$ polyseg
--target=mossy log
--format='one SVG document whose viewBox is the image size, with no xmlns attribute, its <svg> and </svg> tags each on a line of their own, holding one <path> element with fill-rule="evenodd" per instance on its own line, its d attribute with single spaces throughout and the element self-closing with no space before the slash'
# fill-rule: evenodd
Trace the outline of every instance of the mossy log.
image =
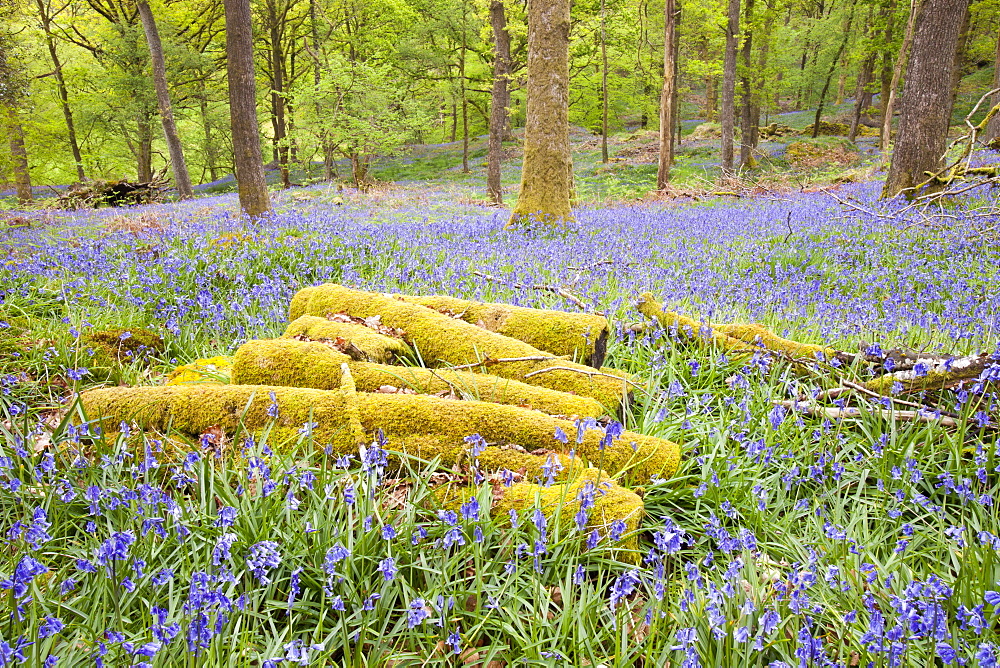
<svg viewBox="0 0 1000 668">
<path fill-rule="evenodd" d="M 597 529 L 603 538 L 607 536 L 612 523 L 620 519 L 626 526 L 621 548 L 638 550 L 638 537 L 636 532 L 645 513 L 643 501 L 636 493 L 617 484 L 606 472 L 591 467 L 584 470 L 575 478 L 564 483 L 555 485 L 544 485 L 526 482 L 515 484 L 505 490 L 503 495 L 496 503 L 492 513 L 498 516 L 512 509 L 518 511 L 533 507 L 537 504 L 547 518 L 552 519 L 558 511 L 560 525 L 566 530 L 573 524 L 581 503 L 580 495 L 590 484 L 594 490 L 594 504 L 589 510 L 587 530 Z"/>
<path fill-rule="evenodd" d="M 585 430 L 578 444 L 573 439 L 565 446 L 555 439 L 558 429 L 572 438 L 577 432 L 576 423 L 523 408 L 484 402 L 450 400 L 426 395 L 355 393 L 352 383 L 335 391 L 273 386 L 207 385 L 96 389 L 80 395 L 85 414 L 100 421 L 104 431 L 114 431 L 122 421 L 163 432 L 174 430 L 196 437 L 214 427 L 231 434 L 241 425 L 253 435 L 268 431 L 272 448 L 297 440 L 303 425 L 312 421 L 314 442 L 342 454 L 353 452 L 378 429 L 388 436 L 394 448 L 428 459 L 439 457 L 444 465 L 460 462 L 468 447 L 463 438 L 477 433 L 491 446 L 479 459 L 483 466 L 499 468 L 523 468 L 527 451 L 566 455 L 571 448 L 585 460 L 615 475 L 625 472 L 643 482 L 653 476 L 670 477 L 678 467 L 679 445 L 662 439 L 626 432 L 608 445 L 602 429 Z M 573 464 L 563 457 L 556 457 L 564 467 Z M 272 409 L 271 392 L 277 409 Z M 278 418 L 268 415 L 276 410 Z"/>
<path fill-rule="evenodd" d="M 363 325 L 353 323 L 335 322 L 323 317 L 304 315 L 292 320 L 283 334 L 283 338 L 295 338 L 333 342 L 354 359 L 363 359 L 370 362 L 390 364 L 412 355 L 410 348 L 402 339 L 385 335 Z"/>
<path fill-rule="evenodd" d="M 489 331 L 522 341 L 538 349 L 560 356 L 565 356 L 599 369 L 605 360 L 609 327 L 607 319 L 601 315 L 529 308 L 493 303 L 484 303 L 437 295 L 423 296 L 398 295 L 399 299 L 427 307 L 484 328 Z"/>
<path fill-rule="evenodd" d="M 356 290 L 333 284 L 325 284 L 300 290 L 293 298 L 290 311 L 292 315 L 304 314 L 323 315 L 330 313 L 343 313 L 362 318 L 378 316 L 385 325 L 403 330 L 405 339 L 428 365 L 481 365 L 495 375 L 544 387 L 590 397 L 602 402 L 614 414 L 629 394 L 629 381 L 626 374 L 606 368 L 597 373 L 590 367 L 553 356 L 522 341 L 494 333 L 426 307 L 386 295 Z M 508 359 L 517 361 L 495 362 Z"/>
<path fill-rule="evenodd" d="M 406 388 L 420 394 L 435 394 L 448 393 L 460 398 L 506 404 L 535 409 L 549 414 L 578 417 L 599 417 L 604 414 L 603 406 L 594 399 L 531 385 L 491 375 L 445 369 L 436 370 L 413 367 L 395 366 L 356 361 L 323 343 L 280 339 L 250 341 L 239 348 L 235 356 L 231 382 L 242 385 L 274 385 L 323 389 L 335 389 L 341 387 L 343 363 L 348 365 L 358 392 L 376 392 L 385 387 Z"/>
<path fill-rule="evenodd" d="M 211 358 L 198 359 L 189 364 L 178 366 L 167 375 L 167 385 L 178 385 L 196 383 L 218 383 L 229 384 L 231 380 L 231 373 L 233 360 L 232 356 L 219 356 Z"/>
<path fill-rule="evenodd" d="M 714 343 L 725 351 L 751 353 L 764 350 L 797 358 L 828 360 L 841 355 L 838 351 L 826 346 L 798 342 L 780 337 L 761 325 L 749 323 L 715 324 L 700 321 L 666 310 L 662 303 L 655 301 L 651 292 L 641 294 L 638 309 L 643 315 L 657 320 L 663 328 L 676 330 L 679 334 L 692 341 L 700 343 Z"/>
</svg>

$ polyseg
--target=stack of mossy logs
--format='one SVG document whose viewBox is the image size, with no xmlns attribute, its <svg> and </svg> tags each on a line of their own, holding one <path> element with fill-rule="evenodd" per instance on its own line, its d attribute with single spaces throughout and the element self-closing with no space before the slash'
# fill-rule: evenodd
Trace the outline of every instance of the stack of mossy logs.
<svg viewBox="0 0 1000 668">
<path fill-rule="evenodd" d="M 521 508 L 538 500 L 551 511 L 555 507 L 545 499 L 562 499 L 565 507 L 577 502 L 575 488 L 591 481 L 603 489 L 590 522 L 598 528 L 620 519 L 635 530 L 642 515 L 642 499 L 619 484 L 628 479 L 645 483 L 652 477 L 670 477 L 678 467 L 680 446 L 666 440 L 629 432 L 607 433 L 594 419 L 619 412 L 628 401 L 633 380 L 618 370 L 602 368 L 609 328 L 603 316 L 477 303 L 448 297 L 385 295 L 328 284 L 302 289 L 292 299 L 289 325 L 281 339 L 250 341 L 239 348 L 231 362 L 229 384 L 214 380 L 156 387 L 106 388 L 82 393 L 83 409 L 108 432 L 124 421 L 148 430 L 178 432 L 195 439 L 209 431 L 267 433 L 271 449 L 300 442 L 302 426 L 310 422 L 312 442 L 340 454 L 354 453 L 380 430 L 389 440 L 391 450 L 452 467 L 473 464 L 466 437 L 477 434 L 487 442 L 473 462 L 479 471 L 511 470 L 524 480 L 504 492 L 499 508 Z M 537 485 L 549 479 L 559 482 L 558 494 Z M 190 366 L 182 368 L 175 378 L 197 377 Z M 419 360 L 424 366 L 404 365 Z"/>
</svg>

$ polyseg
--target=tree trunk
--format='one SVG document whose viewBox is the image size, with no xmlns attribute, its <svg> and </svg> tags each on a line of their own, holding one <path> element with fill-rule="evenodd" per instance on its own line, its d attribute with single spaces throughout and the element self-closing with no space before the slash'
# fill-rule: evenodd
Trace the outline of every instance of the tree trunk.
<svg viewBox="0 0 1000 668">
<path fill-rule="evenodd" d="M 842 57 L 851 33 L 856 0 L 850 4 L 849 13 L 841 42 L 828 70 L 820 96 L 814 120 L 814 126 L 812 138 L 818 137 L 820 129 L 822 112 L 833 75 Z"/>
<path fill-rule="evenodd" d="M 212 125 L 209 114 L 208 107 L 208 93 L 204 83 L 204 77 L 199 82 L 199 90 L 198 94 L 199 108 L 203 128 L 205 161 L 210 180 L 214 182 L 218 178 L 217 174 L 218 170 L 218 157 L 214 138 L 212 132 Z"/>
<path fill-rule="evenodd" d="M 146 0 L 138 0 L 137 6 L 150 52 L 154 83 L 163 130 L 168 149 L 175 184 L 180 200 L 193 198 L 192 186 L 173 114 L 171 101 L 166 79 L 165 61 L 161 42 L 153 14 Z"/>
<path fill-rule="evenodd" d="M 66 122 L 69 142 L 75 165 L 78 181 L 82 182 L 85 178 L 82 156 L 77 138 L 73 116 L 68 99 L 68 90 L 66 86 L 61 62 L 58 55 L 54 36 L 51 29 L 52 18 L 49 13 L 49 9 L 44 0 L 36 0 L 40 18 L 48 49 L 53 66 L 62 111 Z"/>
<path fill-rule="evenodd" d="M 738 40 L 739 36 L 740 0 L 728 0 L 728 19 L 726 33 L 726 43 L 724 55 L 724 68 L 721 107 L 722 145 L 721 149 L 723 178 L 727 178 L 733 175 L 734 149 L 735 112 L 735 98 Z"/>
<path fill-rule="evenodd" d="M 249 0 L 224 0 L 225 12 L 227 68 L 232 135 L 240 203 L 243 211 L 253 219 L 270 210 L 270 203 L 262 160 L 258 121 L 256 111 L 256 87 L 254 70 L 252 26 L 250 4 Z"/>
<path fill-rule="evenodd" d="M 1000 114 L 996 114 L 989 123 L 985 131 L 985 139 L 989 141 L 995 139 L 1000 138 Z M 993 85 L 993 89 L 1000 89 L 1000 33 L 998 33 L 995 58 Z M 1000 92 L 996 92 L 992 97 L 992 106 L 1000 105 Z"/>
<path fill-rule="evenodd" d="M 922 6 L 931 0 L 911 0 L 911 8 L 902 44 L 894 68 L 892 78 L 885 103 L 880 140 L 883 164 L 887 161 L 891 139 L 891 125 L 894 112 L 896 94 L 914 35 L 917 15 L 922 12 Z"/>
<path fill-rule="evenodd" d="M 906 80 L 902 95 L 902 109 L 898 136 L 882 196 L 893 197 L 906 190 L 912 195 L 912 189 L 926 179 L 925 172 L 939 170 L 943 165 L 951 112 L 951 92 L 957 44 L 968 7 L 968 0 L 924 0 L 914 33 Z"/>
<path fill-rule="evenodd" d="M 285 110 L 284 53 L 282 48 L 281 21 L 278 10 L 273 1 L 269 1 L 267 5 L 270 45 L 269 57 L 271 62 L 272 76 L 272 86 L 271 95 L 273 142 L 275 156 L 276 155 L 281 177 L 282 187 L 287 189 L 291 186 L 290 181 L 288 161 L 287 127 L 286 123 Z"/>
<path fill-rule="evenodd" d="M 137 122 L 137 148 L 136 152 L 137 166 L 137 180 L 141 183 L 151 182 L 153 178 L 152 161 L 152 147 L 153 135 L 151 115 L 144 108 L 138 111 Z"/>
<path fill-rule="evenodd" d="M 509 225 L 525 222 L 542 222 L 552 226 L 572 222 L 571 201 L 573 189 L 568 117 L 570 0 L 528 0 L 528 17 L 527 104 L 521 189 Z"/>
<path fill-rule="evenodd" d="M 602 139 L 601 143 L 602 157 L 602 163 L 606 165 L 609 161 L 608 146 L 608 63 L 606 37 L 606 4 L 605 0 L 601 0 L 600 19 L 600 32 L 602 67 L 601 73 L 602 79 L 601 85 L 602 95 Z"/>
<path fill-rule="evenodd" d="M 883 42 L 880 79 L 880 90 L 879 103 L 880 119 L 885 119 L 894 68 L 893 54 L 891 45 L 894 40 L 896 0 L 890 0 L 884 9 L 886 21 Z M 884 154 L 885 148 L 881 144 L 880 136 L 880 148 Z"/>
<path fill-rule="evenodd" d="M 664 43 L 663 82 L 660 103 L 659 158 L 658 157 L 657 190 L 665 190 L 670 179 L 670 170 L 673 160 L 674 102 L 676 87 L 676 75 L 674 41 L 675 43 L 676 13 L 675 0 L 664 0 Z"/>
<path fill-rule="evenodd" d="M 960 32 L 955 52 L 955 65 L 952 79 L 951 98 L 951 106 L 953 109 L 957 99 L 962 77 L 962 72 L 965 59 L 965 52 L 969 36 L 970 28 L 970 16 L 971 12 L 965 11 L 965 17 Z"/>
<path fill-rule="evenodd" d="M 493 85 L 491 96 L 491 112 L 489 126 L 489 139 L 487 177 L 487 189 L 490 200 L 499 206 L 503 203 L 501 180 L 501 158 L 503 137 L 507 120 L 507 109 L 509 102 L 508 78 L 510 71 L 510 37 L 507 28 L 503 0 L 492 0 L 490 7 L 490 19 L 494 40 L 495 52 Z"/>
<path fill-rule="evenodd" d="M 468 103 L 466 87 L 466 67 L 467 45 L 466 14 L 467 14 L 466 3 L 462 2 L 462 36 L 460 70 L 459 74 L 460 78 L 460 88 L 462 111 L 463 145 L 462 162 L 462 173 L 469 173 L 469 144 L 468 121 Z"/>
<path fill-rule="evenodd" d="M 867 92 L 867 88 L 871 81 L 874 70 L 875 62 L 875 56 L 873 53 L 863 60 L 859 69 L 855 94 L 855 104 L 848 137 L 849 141 L 855 142 L 859 127 L 862 114 L 867 105 L 871 94 Z"/>
<path fill-rule="evenodd" d="M 755 163 L 752 155 L 754 145 L 753 138 L 757 133 L 756 124 L 753 119 L 753 94 L 751 81 L 752 63 L 752 46 L 753 36 L 752 25 L 754 0 L 745 0 L 745 22 L 742 49 L 744 71 L 740 81 L 742 90 L 742 105 L 740 122 L 741 130 L 740 157 L 740 165 L 743 170 L 755 167 Z"/>
<path fill-rule="evenodd" d="M 9 137 L 9 142 L 16 190 L 18 201 L 23 204 L 31 202 L 33 198 L 32 193 L 28 160 L 25 144 L 23 128 L 18 117 L 17 111 L 13 105 L 7 105 L 7 125 Z"/>
</svg>

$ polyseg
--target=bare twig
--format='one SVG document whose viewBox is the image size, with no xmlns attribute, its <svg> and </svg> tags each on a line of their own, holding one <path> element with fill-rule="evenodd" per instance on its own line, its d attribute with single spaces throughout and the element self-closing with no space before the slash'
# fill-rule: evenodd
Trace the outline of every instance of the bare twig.
<svg viewBox="0 0 1000 668">
<path fill-rule="evenodd" d="M 532 361 L 543 361 L 560 360 L 566 358 L 551 356 L 526 356 L 528 357 L 508 358 L 497 358 L 497 359 L 486 357 L 482 361 L 475 363 L 452 367 L 445 367 L 449 370 L 461 370 L 483 366 L 487 367 L 502 363 L 508 363 Z"/>
<path fill-rule="evenodd" d="M 525 379 L 544 373 L 555 371 L 567 371 L 579 373 L 593 377 L 598 376 L 612 378 L 637 387 L 642 387 L 642 385 L 626 378 L 597 371 L 560 366 L 552 366 L 530 372 L 524 375 Z"/>
</svg>

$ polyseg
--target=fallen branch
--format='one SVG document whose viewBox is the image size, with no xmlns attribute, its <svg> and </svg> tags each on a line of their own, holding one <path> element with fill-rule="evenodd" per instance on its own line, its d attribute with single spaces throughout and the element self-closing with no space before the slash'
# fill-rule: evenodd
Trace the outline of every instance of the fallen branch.
<svg viewBox="0 0 1000 668">
<path fill-rule="evenodd" d="M 444 367 L 449 370 L 454 371 L 479 367 L 488 367 L 503 363 L 529 362 L 538 361 L 549 361 L 563 358 L 548 356 L 530 356 L 515 358 L 502 358 L 494 359 L 487 356 L 480 362 L 450 367 Z"/>
<path fill-rule="evenodd" d="M 598 376 L 612 378 L 628 383 L 636 387 L 642 388 L 642 385 L 626 378 L 596 371 L 591 371 L 583 369 L 569 367 L 553 366 L 540 369 L 525 374 L 523 378 L 527 378 L 552 371 L 565 371 L 581 373 L 590 377 Z"/>
<path fill-rule="evenodd" d="M 913 421 L 935 423 L 948 427 L 955 427 L 959 424 L 954 418 L 942 415 L 926 415 L 921 411 L 911 411 L 876 409 L 865 411 L 857 408 L 849 407 L 842 408 L 818 406 L 811 402 L 787 401 L 773 401 L 774 405 L 783 407 L 791 410 L 804 412 L 815 417 L 822 417 L 833 420 L 846 418 L 851 419 L 858 419 L 863 417 L 865 413 L 876 415 L 888 420 Z"/>
</svg>

